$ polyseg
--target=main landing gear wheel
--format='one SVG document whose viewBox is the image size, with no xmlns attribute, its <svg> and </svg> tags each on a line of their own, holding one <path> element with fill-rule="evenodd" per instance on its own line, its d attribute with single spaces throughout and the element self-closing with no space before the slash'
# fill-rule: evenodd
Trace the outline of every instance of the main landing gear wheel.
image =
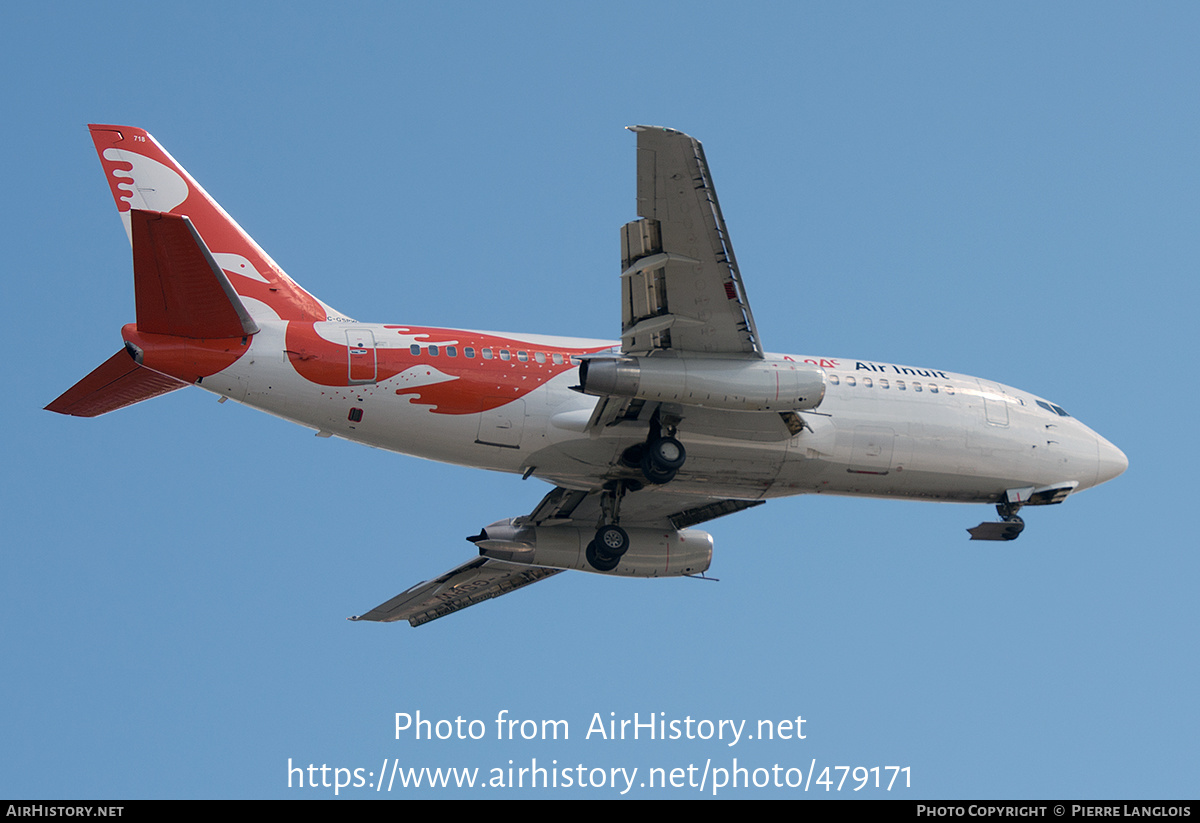
<svg viewBox="0 0 1200 823">
<path fill-rule="evenodd" d="M 682 444 L 672 436 L 658 437 L 647 445 L 640 462 L 641 470 L 648 481 L 654 484 L 661 485 L 672 481 L 686 460 L 686 452 Z"/>
<path fill-rule="evenodd" d="M 647 454 L 652 461 L 661 468 L 678 470 L 686 460 L 686 452 L 681 442 L 673 437 L 665 436 L 659 438 L 648 446 Z"/>
<path fill-rule="evenodd" d="M 617 525 L 606 525 L 598 529 L 594 540 L 588 544 L 585 554 L 588 561 L 596 570 L 604 572 L 614 570 L 619 563 L 621 558 L 629 548 L 630 540 L 626 531 Z"/>
</svg>

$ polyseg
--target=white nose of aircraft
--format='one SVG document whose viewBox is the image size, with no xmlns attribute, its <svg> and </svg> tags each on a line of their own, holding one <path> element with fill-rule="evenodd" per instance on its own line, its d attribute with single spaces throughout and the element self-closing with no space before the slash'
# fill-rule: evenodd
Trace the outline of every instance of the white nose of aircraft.
<svg viewBox="0 0 1200 823">
<path fill-rule="evenodd" d="M 1095 435 L 1097 450 L 1097 473 L 1095 481 L 1095 486 L 1108 481 L 1122 474 L 1128 468 L 1128 459 L 1124 453 L 1100 435 Z"/>
</svg>

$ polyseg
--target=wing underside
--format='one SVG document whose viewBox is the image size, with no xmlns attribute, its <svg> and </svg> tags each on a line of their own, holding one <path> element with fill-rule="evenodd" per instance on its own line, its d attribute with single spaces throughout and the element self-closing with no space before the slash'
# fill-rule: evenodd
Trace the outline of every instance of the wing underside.
<svg viewBox="0 0 1200 823">
<path fill-rule="evenodd" d="M 681 132 L 657 127 L 631 126 L 638 136 L 637 161 L 637 211 L 641 218 L 622 227 L 622 350 L 628 354 L 648 354 L 659 351 L 738 354 L 762 358 L 763 352 L 709 169 L 700 142 Z"/>
<path fill-rule="evenodd" d="M 559 573 L 563 569 L 509 562 L 481 556 L 472 559 L 437 577 L 417 585 L 363 614 L 349 619 L 382 622 L 407 621 L 415 627 L 481 602 L 510 592 Z M 681 530 L 715 518 L 762 504 L 762 500 L 736 500 L 699 497 L 668 492 L 664 489 L 653 489 L 628 496 L 623 504 L 621 524 L 628 528 L 649 527 Z M 602 513 L 601 493 L 555 487 L 530 514 L 512 521 L 516 526 L 595 526 Z"/>
<path fill-rule="evenodd" d="M 414 627 L 478 603 L 507 593 L 556 574 L 562 570 L 518 565 L 479 556 L 431 580 L 417 585 L 364 614 L 350 619 L 383 622 L 406 620 Z"/>
</svg>

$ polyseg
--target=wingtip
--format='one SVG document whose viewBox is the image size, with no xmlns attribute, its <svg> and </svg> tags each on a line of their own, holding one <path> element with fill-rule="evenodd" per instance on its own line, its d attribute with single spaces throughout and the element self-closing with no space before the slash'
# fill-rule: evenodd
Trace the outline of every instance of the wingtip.
<svg viewBox="0 0 1200 823">
<path fill-rule="evenodd" d="M 637 133 L 652 131 L 661 132 L 665 134 L 674 135 L 690 139 L 694 139 L 688 134 L 682 131 L 668 127 L 649 125 L 632 125 L 624 127 L 628 130 Z"/>
</svg>

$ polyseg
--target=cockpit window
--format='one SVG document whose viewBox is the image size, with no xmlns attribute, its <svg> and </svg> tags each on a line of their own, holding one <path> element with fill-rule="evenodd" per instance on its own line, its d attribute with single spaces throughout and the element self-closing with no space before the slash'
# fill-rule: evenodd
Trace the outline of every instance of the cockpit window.
<svg viewBox="0 0 1200 823">
<path fill-rule="evenodd" d="M 1048 411 L 1063 417 L 1070 417 L 1070 415 L 1063 409 L 1059 406 L 1040 400 L 1036 400 L 1037 405 Z"/>
</svg>

